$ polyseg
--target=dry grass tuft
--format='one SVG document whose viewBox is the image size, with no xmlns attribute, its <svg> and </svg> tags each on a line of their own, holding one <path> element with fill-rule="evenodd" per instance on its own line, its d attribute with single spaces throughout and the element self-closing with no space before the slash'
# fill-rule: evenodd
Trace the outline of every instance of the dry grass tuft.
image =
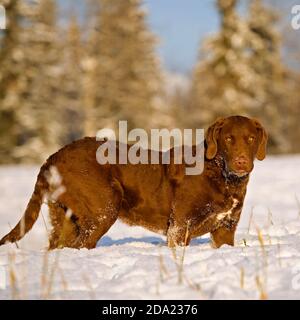
<svg viewBox="0 0 300 320">
<path fill-rule="evenodd" d="M 19 287 L 18 278 L 16 274 L 15 267 L 15 253 L 8 253 L 8 259 L 9 265 L 8 263 L 9 282 L 11 290 L 11 294 L 12 300 L 14 300 L 21 299 Z"/>
<path fill-rule="evenodd" d="M 245 279 L 245 272 L 243 267 L 241 267 L 240 272 L 240 285 L 241 289 L 244 289 Z"/>
<path fill-rule="evenodd" d="M 300 218 L 300 202 L 298 197 L 295 193 L 295 198 L 298 210 L 298 218 Z"/>
<path fill-rule="evenodd" d="M 260 300 L 267 300 L 268 298 L 268 296 L 266 292 L 264 282 L 262 281 L 261 280 L 259 276 L 257 275 L 255 279 L 257 288 L 259 292 L 260 295 L 259 296 Z"/>
</svg>

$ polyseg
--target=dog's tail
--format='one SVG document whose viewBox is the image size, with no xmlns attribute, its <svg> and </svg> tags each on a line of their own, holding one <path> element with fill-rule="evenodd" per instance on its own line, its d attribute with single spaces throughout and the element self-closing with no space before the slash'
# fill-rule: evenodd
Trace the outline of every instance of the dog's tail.
<svg viewBox="0 0 300 320">
<path fill-rule="evenodd" d="M 0 240 L 0 246 L 5 244 L 9 242 L 15 242 L 23 238 L 26 233 L 30 230 L 38 218 L 43 200 L 44 193 L 48 188 L 48 184 L 44 174 L 44 169 L 43 166 L 38 176 L 34 191 L 23 216 L 14 229 L 5 236 Z"/>
</svg>

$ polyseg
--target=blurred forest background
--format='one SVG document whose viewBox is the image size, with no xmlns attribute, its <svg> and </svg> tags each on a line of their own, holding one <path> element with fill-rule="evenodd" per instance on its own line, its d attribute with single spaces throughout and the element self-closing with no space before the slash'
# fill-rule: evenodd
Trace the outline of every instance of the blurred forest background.
<svg viewBox="0 0 300 320">
<path fill-rule="evenodd" d="M 215 6 L 220 18 L 220 28 L 216 34 L 208 36 L 199 46 L 198 61 L 189 77 L 188 85 L 169 86 L 174 79 L 164 69 L 157 54 L 158 39 L 149 28 L 147 21 L 147 13 L 141 0 L 84 0 L 86 8 L 84 22 L 80 21 L 75 11 L 70 13 L 62 24 L 59 18 L 59 6 L 55 0 L 0 0 L 0 4 L 6 8 L 7 30 L 1 30 L 0 41 L 0 163 L 40 163 L 61 146 L 87 135 L 94 136 L 98 130 L 104 127 L 116 128 L 119 120 L 128 120 L 129 128 L 207 128 L 217 117 L 235 114 L 240 114 L 259 118 L 270 134 L 269 152 L 274 153 L 291 153 L 300 152 L 300 31 L 294 31 L 284 23 L 282 15 L 289 16 L 291 7 L 283 8 L 284 2 L 256 0 L 245 1 L 245 14 L 241 15 L 238 9 L 239 0 L 215 0 Z"/>
</svg>

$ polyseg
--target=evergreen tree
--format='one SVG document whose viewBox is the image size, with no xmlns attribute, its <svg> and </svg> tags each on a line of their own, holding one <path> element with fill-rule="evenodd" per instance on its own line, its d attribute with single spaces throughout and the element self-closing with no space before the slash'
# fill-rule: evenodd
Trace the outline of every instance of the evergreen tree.
<svg viewBox="0 0 300 320">
<path fill-rule="evenodd" d="M 289 140 L 287 136 L 289 126 L 291 120 L 289 116 L 289 107 L 287 101 L 292 93 L 289 79 L 290 75 L 287 70 L 282 61 L 281 52 L 281 42 L 280 35 L 276 27 L 279 17 L 276 11 L 269 7 L 265 6 L 261 0 L 252 0 L 250 7 L 249 27 L 254 36 L 252 37 L 251 50 L 252 48 L 250 63 L 253 69 L 259 78 L 259 85 L 256 89 L 257 103 L 258 107 L 255 111 L 253 115 L 261 118 L 267 127 L 270 136 L 269 145 L 274 151 L 281 152 L 286 152 L 290 150 Z M 283 113 L 287 116 L 282 117 Z"/>
<path fill-rule="evenodd" d="M 58 80 L 62 71 L 60 63 L 61 52 L 58 37 L 58 32 L 56 24 L 56 2 L 53 0 L 40 0 L 34 3 L 28 2 L 26 7 L 28 18 L 27 23 L 22 26 L 22 37 L 21 41 L 23 58 L 22 67 L 22 74 L 19 80 L 23 84 L 22 89 L 19 95 L 21 97 L 20 112 L 17 114 L 20 120 L 22 133 L 22 143 L 15 149 L 15 157 L 23 159 L 27 161 L 43 161 L 50 154 L 57 150 L 62 134 L 61 111 L 58 103 L 61 93 L 61 88 Z"/>
<path fill-rule="evenodd" d="M 249 18 L 243 20 L 236 12 L 237 0 L 218 0 L 217 4 L 221 18 L 221 30 L 215 37 L 205 42 L 202 58 L 195 69 L 191 95 L 191 108 L 198 116 L 198 125 L 206 126 L 218 117 L 239 114 L 259 118 L 269 131 L 271 151 L 286 152 L 289 148 L 286 129 L 289 125 L 289 116 L 284 121 L 281 116 L 284 111 L 289 112 L 286 106 L 289 89 L 288 82 L 289 75 L 282 61 L 280 53 L 280 37 L 275 28 L 277 16 L 273 10 L 263 5 L 261 0 L 251 1 Z"/>
<path fill-rule="evenodd" d="M 157 59 L 154 53 L 155 38 L 147 29 L 145 12 L 141 7 L 141 0 L 100 0 L 100 8 L 97 12 L 95 28 L 90 37 L 88 46 L 90 50 L 84 64 L 86 68 L 85 82 L 86 134 L 94 135 L 97 130 L 106 126 L 114 127 L 118 120 L 128 120 L 129 127 L 137 127 L 150 128 L 155 122 L 156 110 L 162 106 L 159 99 L 161 87 L 161 81 Z"/>
<path fill-rule="evenodd" d="M 0 163 L 8 163 L 14 160 L 13 151 L 19 140 L 18 109 L 20 102 L 18 93 L 20 85 L 18 81 L 20 75 L 22 71 L 21 64 L 23 58 L 20 46 L 20 32 L 22 17 L 21 4 L 19 0 L 11 0 L 7 1 L 1 0 L 0 4 L 4 6 L 6 11 L 6 30 L 1 30 L 0 43 L 0 138 Z"/>
<path fill-rule="evenodd" d="M 81 30 L 75 15 L 72 14 L 64 40 L 63 71 L 60 82 L 63 92 L 62 96 L 59 102 L 60 108 L 63 112 L 64 126 L 64 135 L 62 138 L 62 144 L 66 144 L 83 136 L 83 123 L 84 119 L 82 104 L 83 106 L 82 71 L 83 53 L 84 53 L 82 45 L 81 34 Z"/>
<path fill-rule="evenodd" d="M 217 5 L 221 19 L 221 29 L 218 34 L 204 43 L 202 54 L 200 56 L 200 60 L 194 71 L 191 95 L 191 106 L 194 118 L 196 113 L 198 121 L 196 125 L 206 126 L 212 122 L 218 117 L 233 114 L 242 114 L 247 115 L 254 104 L 255 88 L 256 75 L 249 62 L 249 57 L 248 53 L 249 45 L 249 36 L 250 32 L 246 22 L 239 17 L 236 11 L 236 0 L 218 0 Z"/>
</svg>

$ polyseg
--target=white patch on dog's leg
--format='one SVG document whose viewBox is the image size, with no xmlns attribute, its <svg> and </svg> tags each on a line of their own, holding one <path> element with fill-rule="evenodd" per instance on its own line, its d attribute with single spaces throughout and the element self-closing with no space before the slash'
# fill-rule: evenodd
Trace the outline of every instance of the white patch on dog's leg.
<svg viewBox="0 0 300 320">
<path fill-rule="evenodd" d="M 220 221 L 227 217 L 231 218 L 230 217 L 231 215 L 233 210 L 236 208 L 239 202 L 238 200 L 234 198 L 233 201 L 232 207 L 227 211 L 226 212 L 222 212 L 216 215 L 218 216 L 216 217 L 218 221 Z"/>
</svg>

